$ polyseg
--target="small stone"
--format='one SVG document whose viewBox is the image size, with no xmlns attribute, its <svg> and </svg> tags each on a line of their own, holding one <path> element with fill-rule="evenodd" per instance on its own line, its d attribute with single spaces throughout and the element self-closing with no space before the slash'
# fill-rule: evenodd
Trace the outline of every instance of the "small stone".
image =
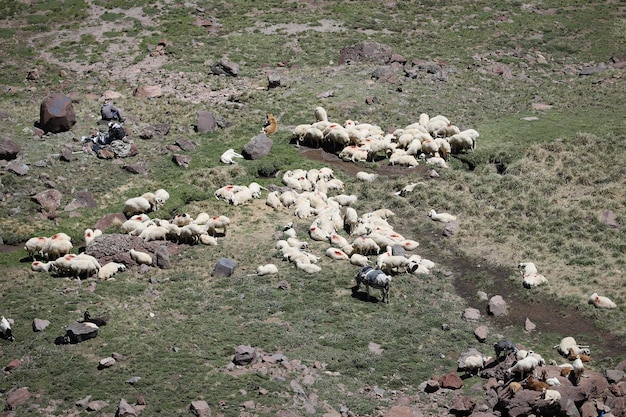
<svg viewBox="0 0 626 417">
<path fill-rule="evenodd" d="M 536 325 L 527 318 L 526 317 L 525 323 L 525 327 L 524 325 L 525 331 L 529 332 L 532 331 L 536 329 Z"/>
</svg>

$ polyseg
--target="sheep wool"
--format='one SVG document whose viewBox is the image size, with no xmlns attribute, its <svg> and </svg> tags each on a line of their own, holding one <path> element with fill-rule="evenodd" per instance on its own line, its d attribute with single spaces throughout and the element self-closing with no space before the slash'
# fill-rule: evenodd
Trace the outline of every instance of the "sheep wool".
<svg viewBox="0 0 626 417">
<path fill-rule="evenodd" d="M 15 340 L 12 331 L 10 322 L 3 316 L 1 316 L 0 319 L 0 336 L 6 339 L 6 340 L 13 341 Z"/>
<path fill-rule="evenodd" d="M 612 301 L 612 300 L 605 296 L 601 296 L 594 292 L 590 297 L 589 299 L 589 303 L 593 305 L 597 308 L 600 308 L 613 309 L 617 307 L 616 303 Z"/>
</svg>

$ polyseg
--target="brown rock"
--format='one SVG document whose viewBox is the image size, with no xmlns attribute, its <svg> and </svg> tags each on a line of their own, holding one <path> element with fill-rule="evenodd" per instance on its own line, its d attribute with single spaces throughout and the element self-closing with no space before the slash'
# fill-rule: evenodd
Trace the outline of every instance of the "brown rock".
<svg viewBox="0 0 626 417">
<path fill-rule="evenodd" d="M 6 372 L 10 372 L 15 369 L 20 367 L 22 365 L 22 361 L 19 359 L 13 359 L 4 367 L 4 371 Z"/>
<path fill-rule="evenodd" d="M 28 165 L 24 163 L 19 163 L 11 162 L 6 166 L 6 170 L 14 173 L 20 176 L 24 176 L 28 174 L 29 170 L 30 169 Z"/>
<path fill-rule="evenodd" d="M 617 228 L 620 226 L 619 225 L 616 220 L 616 217 L 613 211 L 609 210 L 603 210 L 600 215 L 599 221 L 612 228 Z"/>
<path fill-rule="evenodd" d="M 98 204 L 90 193 L 85 191 L 77 193 L 77 197 L 64 208 L 64 211 L 73 211 L 80 208 L 94 208 L 98 207 Z"/>
<path fill-rule="evenodd" d="M 126 220 L 126 216 L 122 213 L 113 213 L 105 216 L 101 218 L 95 223 L 94 228 L 99 230 L 104 231 L 110 227 L 120 221 L 120 224 Z"/>
<path fill-rule="evenodd" d="M 384 417 L 414 417 L 413 411 L 411 407 L 405 406 L 392 406 L 384 415 Z"/>
<path fill-rule="evenodd" d="M 123 168 L 127 171 L 133 174 L 139 174 L 137 175 L 145 174 L 148 170 L 148 166 L 146 162 L 144 161 L 140 161 L 136 163 L 131 165 L 125 165 Z"/>
<path fill-rule="evenodd" d="M 456 399 L 454 403 L 450 409 L 454 415 L 467 415 L 471 414 L 476 405 L 475 401 L 469 396 L 460 395 Z"/>
<path fill-rule="evenodd" d="M 172 159 L 175 164 L 182 167 L 187 168 L 188 168 L 191 161 L 191 157 L 187 155 L 183 155 L 177 154 L 178 155 L 173 155 Z"/>
<path fill-rule="evenodd" d="M 380 43 L 368 41 L 364 41 L 352 46 L 345 47 L 340 50 L 339 65 L 349 64 L 350 62 L 366 61 L 376 62 L 382 64 L 386 64 L 391 61 L 392 53 L 392 48 L 386 45 Z"/>
<path fill-rule="evenodd" d="M 13 389 L 8 392 L 6 400 L 6 409 L 13 410 L 20 405 L 23 404 L 30 399 L 32 395 L 27 387 L 23 387 L 21 388 Z"/>
<path fill-rule="evenodd" d="M 188 139 L 184 138 L 180 138 L 174 143 L 184 151 L 193 151 L 197 147 L 197 143 Z"/>
<path fill-rule="evenodd" d="M 448 237 L 453 237 L 458 231 L 460 227 L 460 223 L 457 221 L 454 221 L 446 223 L 443 232 L 443 236 Z"/>
<path fill-rule="evenodd" d="M 424 391 L 427 393 L 432 393 L 438 391 L 440 388 L 439 382 L 436 380 L 431 379 L 427 381 L 426 382 L 424 386 Z"/>
<path fill-rule="evenodd" d="M 211 70 L 214 75 L 222 75 L 236 77 L 239 73 L 239 65 L 235 63 L 224 57 L 215 63 L 211 65 Z"/>
<path fill-rule="evenodd" d="M 442 388 L 453 389 L 459 389 L 463 386 L 463 382 L 461 378 L 454 372 L 450 372 L 442 377 L 439 382 L 439 384 Z"/>
<path fill-rule="evenodd" d="M 211 410 L 207 402 L 203 400 L 198 400 L 196 401 L 192 401 L 191 405 L 190 406 L 190 410 L 198 417 L 210 417 L 211 415 Z"/>
<path fill-rule="evenodd" d="M 107 406 L 108 406 L 108 402 L 101 400 L 94 400 L 96 401 L 91 401 L 87 403 L 85 407 L 87 411 L 98 411 L 102 409 Z"/>
<path fill-rule="evenodd" d="M 481 315 L 479 310 L 474 308 L 469 308 L 465 309 L 462 315 L 462 319 L 468 322 L 475 322 L 479 320 Z"/>
<path fill-rule="evenodd" d="M 50 189 L 39 193 L 31 198 L 40 205 L 42 209 L 51 212 L 55 212 L 60 204 L 62 197 L 62 193 L 55 189 Z"/>
<path fill-rule="evenodd" d="M 597 417 L 598 415 L 598 411 L 596 407 L 595 402 L 590 401 L 586 401 L 581 407 L 580 405 L 580 416 L 583 417 Z"/>
<path fill-rule="evenodd" d="M 166 245 L 162 245 L 157 247 L 156 251 L 154 253 L 154 263 L 158 268 L 163 269 L 171 269 L 170 254 Z"/>
<path fill-rule="evenodd" d="M 116 417 L 134 417 L 137 415 L 135 410 L 126 400 L 122 398 L 118 404 L 118 408 L 116 413 Z"/>
<path fill-rule="evenodd" d="M 67 146 L 64 146 L 60 152 L 60 156 L 59 159 L 64 162 L 70 162 L 74 159 L 71 147 Z"/>
<path fill-rule="evenodd" d="M 233 359 L 233 363 L 237 365 L 248 365 L 253 363 L 257 361 L 257 356 L 256 349 L 248 345 L 240 345 L 237 346 L 235 355 Z"/>
<path fill-rule="evenodd" d="M 480 326 L 474 330 L 474 334 L 478 341 L 482 343 L 484 343 L 486 340 L 489 334 L 489 330 L 487 326 Z"/>
<path fill-rule="evenodd" d="M 68 131 L 73 127 L 76 122 L 76 117 L 73 106 L 72 101 L 70 97 L 62 94 L 56 94 L 45 99 L 40 106 L 40 118 L 38 127 L 44 130 L 45 132 L 56 133 Z"/>
<path fill-rule="evenodd" d="M 44 320 L 36 318 L 35 317 L 32 324 L 32 328 L 34 332 L 39 332 L 44 330 L 50 325 L 50 321 L 48 320 Z"/>
<path fill-rule="evenodd" d="M 0 160 L 12 160 L 16 158 L 21 149 L 18 144 L 8 139 L 0 139 Z"/>
<path fill-rule="evenodd" d="M 530 332 L 536 329 L 536 325 L 527 318 L 526 317 L 525 323 L 525 327 L 524 325 L 525 331 Z"/>
</svg>

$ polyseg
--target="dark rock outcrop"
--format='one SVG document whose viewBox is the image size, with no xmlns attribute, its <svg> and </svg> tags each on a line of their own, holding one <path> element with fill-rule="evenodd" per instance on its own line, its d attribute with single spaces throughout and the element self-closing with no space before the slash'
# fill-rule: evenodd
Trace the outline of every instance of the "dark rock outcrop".
<svg viewBox="0 0 626 417">
<path fill-rule="evenodd" d="M 45 99 L 40 106 L 40 118 L 38 127 L 42 129 L 47 133 L 58 133 L 68 131 L 73 127 L 76 122 L 76 117 L 71 98 L 68 96 L 61 94 L 55 94 Z"/>
<path fill-rule="evenodd" d="M 273 145 L 273 141 L 263 132 L 255 137 L 243 147 L 242 151 L 242 155 L 247 159 L 254 160 L 258 159 L 269 154 Z"/>
</svg>

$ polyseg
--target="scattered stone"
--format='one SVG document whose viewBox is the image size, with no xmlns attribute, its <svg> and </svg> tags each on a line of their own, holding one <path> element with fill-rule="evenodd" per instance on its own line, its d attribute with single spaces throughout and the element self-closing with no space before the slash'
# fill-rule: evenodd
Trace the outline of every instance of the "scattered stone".
<svg viewBox="0 0 626 417">
<path fill-rule="evenodd" d="M 91 339 L 96 337 L 98 333 L 98 327 L 93 327 L 85 323 L 73 323 L 65 327 L 66 333 L 63 339 L 63 343 L 69 343 L 74 344 L 79 343 L 83 341 Z"/>
<path fill-rule="evenodd" d="M 162 96 L 163 92 L 160 86 L 138 86 L 134 92 L 134 96 L 138 98 L 154 98 Z"/>
<path fill-rule="evenodd" d="M 18 154 L 21 150 L 20 146 L 16 143 L 8 139 L 0 139 L 0 160 L 12 160 L 16 158 Z"/>
<path fill-rule="evenodd" d="M 113 213 L 105 216 L 99 219 L 95 224 L 93 228 L 98 230 L 104 231 L 110 227 L 118 222 L 118 221 L 123 222 L 126 220 L 126 216 L 122 213 Z"/>
<path fill-rule="evenodd" d="M 158 268 L 163 269 L 171 269 L 170 254 L 168 249 L 166 245 L 160 245 L 156 250 L 154 254 L 154 263 Z"/>
<path fill-rule="evenodd" d="M 277 72 L 275 71 L 271 73 L 270 73 L 267 78 L 268 82 L 268 87 L 266 88 L 270 89 L 277 88 L 284 85 L 281 75 Z"/>
<path fill-rule="evenodd" d="M 116 360 L 112 357 L 108 357 L 100 360 L 98 365 L 98 369 L 103 369 L 111 367 L 115 365 L 116 364 Z"/>
<path fill-rule="evenodd" d="M 432 178 L 439 178 L 440 176 L 436 170 L 432 169 L 427 172 L 428 176 Z"/>
<path fill-rule="evenodd" d="M 382 64 L 386 64 L 390 62 L 392 55 L 392 48 L 386 45 L 380 43 L 368 41 L 364 41 L 352 46 L 345 47 L 340 50 L 339 65 L 349 64 L 354 62 L 365 61 L 374 62 Z"/>
<path fill-rule="evenodd" d="M 192 156 L 176 154 L 178 155 L 173 155 L 172 159 L 175 164 L 182 167 L 187 168 L 188 168 L 191 161 L 191 157 Z"/>
<path fill-rule="evenodd" d="M 236 349 L 235 355 L 232 362 L 236 365 L 244 366 L 249 365 L 256 362 L 257 358 L 257 354 L 256 349 L 248 345 L 238 345 Z"/>
<path fill-rule="evenodd" d="M 70 162 L 74 159 L 72 151 L 72 148 L 69 146 L 65 146 L 61 149 L 59 159 L 63 162 Z"/>
<path fill-rule="evenodd" d="M 76 210 L 82 208 L 94 208 L 98 207 L 98 204 L 91 194 L 91 193 L 84 191 L 77 193 L 77 197 L 71 202 L 65 206 L 64 211 L 68 212 Z"/>
<path fill-rule="evenodd" d="M 101 400 L 96 400 L 94 401 L 90 401 L 90 402 L 86 404 L 86 410 L 91 412 L 92 411 L 99 411 L 108 406 L 108 402 Z"/>
<path fill-rule="evenodd" d="M 124 165 L 123 168 L 124 169 L 130 173 L 139 175 L 144 174 L 148 171 L 148 166 L 146 162 L 144 161 L 140 161 L 136 163 L 131 165 Z"/>
<path fill-rule="evenodd" d="M 507 314 L 507 304 L 504 300 L 501 295 L 494 295 L 489 301 L 488 308 L 488 312 L 496 317 Z"/>
<path fill-rule="evenodd" d="M 39 204 L 41 208 L 49 212 L 55 212 L 60 204 L 62 197 L 62 193 L 55 189 L 49 189 L 33 196 L 32 199 Z"/>
<path fill-rule="evenodd" d="M 450 411 L 455 415 L 467 415 L 471 414 L 474 409 L 476 404 L 472 397 L 462 395 L 457 397 L 457 398 L 453 405 L 451 406 Z"/>
<path fill-rule="evenodd" d="M 127 383 L 131 385 L 136 385 L 142 377 L 134 376 L 129 379 L 125 381 Z"/>
<path fill-rule="evenodd" d="M 4 368 L 5 373 L 6 372 L 10 372 L 15 369 L 19 368 L 22 364 L 22 362 L 21 360 L 16 358 L 16 359 L 11 360 Z"/>
<path fill-rule="evenodd" d="M 612 228 L 617 228 L 620 226 L 619 225 L 616 220 L 616 217 L 613 211 L 609 210 L 603 210 L 600 214 L 599 220 L 604 224 Z"/>
<path fill-rule="evenodd" d="M 277 288 L 283 290 L 289 291 L 291 288 L 291 287 L 288 281 L 283 279 L 277 283 Z"/>
<path fill-rule="evenodd" d="M 29 170 L 30 169 L 28 165 L 24 163 L 15 163 L 11 162 L 6 166 L 6 170 L 20 176 L 24 176 L 28 174 Z"/>
<path fill-rule="evenodd" d="M 273 141 L 264 133 L 260 133 L 244 146 L 242 150 L 242 154 L 246 159 L 255 160 L 260 158 L 269 154 L 273 145 Z"/>
<path fill-rule="evenodd" d="M 460 225 L 459 221 L 453 221 L 446 223 L 443 232 L 443 236 L 446 237 L 453 237 L 458 231 L 460 227 Z"/>
<path fill-rule="evenodd" d="M 530 332 L 536 329 L 536 325 L 527 318 L 526 318 L 524 327 L 525 331 Z"/>
<path fill-rule="evenodd" d="M 484 343 L 486 340 L 489 334 L 489 330 L 487 326 L 480 326 L 474 330 L 474 334 L 476 338 L 479 342 Z"/>
<path fill-rule="evenodd" d="M 76 122 L 76 117 L 71 98 L 68 96 L 61 94 L 56 94 L 46 98 L 40 105 L 40 117 L 38 127 L 45 131 L 47 133 L 58 133 L 68 131 L 73 127 Z"/>
<path fill-rule="evenodd" d="M 23 404 L 29 400 L 32 396 L 32 395 L 27 387 L 20 387 L 22 388 L 12 389 L 7 393 L 6 400 L 6 410 L 15 410 L 19 405 Z"/>
<path fill-rule="evenodd" d="M 137 415 L 135 410 L 126 400 L 122 398 L 119 403 L 117 408 L 116 417 L 134 417 Z"/>
<path fill-rule="evenodd" d="M 237 263 L 233 260 L 228 258 L 220 258 L 212 271 L 211 276 L 215 276 L 228 277 L 233 273 Z"/>
<path fill-rule="evenodd" d="M 87 396 L 75 402 L 75 406 L 80 407 L 86 407 L 87 403 L 88 404 L 92 397 L 91 395 L 87 395 Z"/>
<path fill-rule="evenodd" d="M 539 119 L 538 117 L 534 116 L 528 116 L 530 117 L 526 117 L 522 118 L 522 120 L 527 121 L 538 121 Z"/>
<path fill-rule="evenodd" d="M 483 291 L 478 291 L 477 294 L 478 299 L 482 301 L 487 301 L 488 299 L 488 295 Z"/>
<path fill-rule="evenodd" d="M 39 332 L 44 330 L 50 325 L 50 321 L 41 319 L 35 318 L 32 324 L 32 328 L 34 332 Z"/>
<path fill-rule="evenodd" d="M 607 379 L 610 383 L 617 383 L 621 381 L 626 381 L 626 373 L 622 370 L 612 369 L 608 369 L 610 370 L 606 370 L 605 374 Z"/>
<path fill-rule="evenodd" d="M 192 402 L 190 406 L 190 410 L 198 417 L 210 417 L 211 415 L 211 410 L 207 402 L 203 400 L 197 400 Z"/>
<path fill-rule="evenodd" d="M 197 118 L 196 131 L 199 133 L 207 133 L 215 131 L 217 128 L 217 124 L 216 120 L 214 116 L 211 112 L 200 110 L 196 112 Z"/>
<path fill-rule="evenodd" d="M 369 352 L 373 353 L 375 355 L 382 355 L 382 354 L 384 351 L 379 344 L 373 342 L 369 342 L 368 347 Z"/>
<path fill-rule="evenodd" d="M 440 388 L 439 382 L 437 380 L 431 379 L 426 381 L 424 388 L 424 392 L 428 393 L 432 393 L 438 391 Z"/>
<path fill-rule="evenodd" d="M 463 382 L 461 378 L 454 372 L 450 372 L 441 378 L 439 382 L 440 387 L 450 389 L 459 389 L 463 386 Z"/>
<path fill-rule="evenodd" d="M 481 316 L 480 312 L 478 309 L 472 308 L 468 308 L 466 309 L 465 309 L 462 315 L 462 319 L 468 322 L 475 322 L 479 320 Z"/>
<path fill-rule="evenodd" d="M 239 65 L 231 61 L 227 58 L 223 58 L 216 62 L 211 65 L 211 70 L 214 75 L 220 75 L 236 77 L 239 73 Z"/>
<path fill-rule="evenodd" d="M 184 138 L 180 138 L 174 143 L 184 151 L 192 151 L 196 149 L 197 145 L 197 143 L 188 139 Z"/>
</svg>

